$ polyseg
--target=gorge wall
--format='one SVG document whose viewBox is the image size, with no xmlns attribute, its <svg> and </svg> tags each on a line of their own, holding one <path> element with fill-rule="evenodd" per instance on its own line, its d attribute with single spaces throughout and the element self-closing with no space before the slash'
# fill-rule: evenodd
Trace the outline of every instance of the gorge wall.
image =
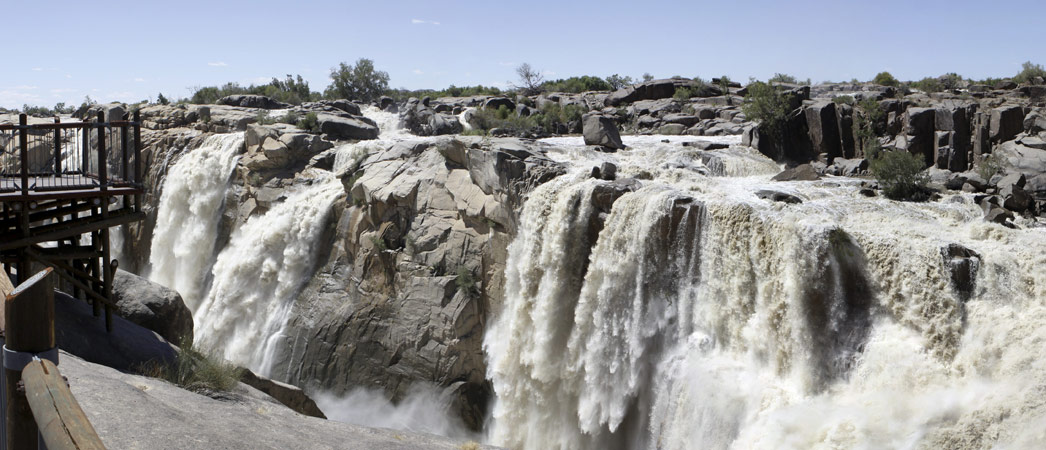
<svg viewBox="0 0 1046 450">
<path fill-rule="evenodd" d="M 1039 325 L 1046 316 L 1046 285 L 1038 278 L 1046 264 L 1042 222 L 1030 214 L 1014 216 L 1010 228 L 983 220 L 983 193 L 941 189 L 938 201 L 902 204 L 871 195 L 867 179 L 839 177 L 808 181 L 772 181 L 781 168 L 753 138 L 754 130 L 735 107 L 710 101 L 689 114 L 670 99 L 636 99 L 611 107 L 644 131 L 670 135 L 624 136 L 628 150 L 608 154 L 583 145 L 581 137 L 530 139 L 453 136 L 417 137 L 398 129 L 396 114 L 351 104 L 311 106 L 329 116 L 327 132 L 309 133 L 284 124 L 256 125 L 259 110 L 239 107 L 156 107 L 142 112 L 147 124 L 148 220 L 127 230 L 122 264 L 178 290 L 194 313 L 197 342 L 270 377 L 337 397 L 365 387 L 400 402 L 418 385 L 434 386 L 448 402 L 445 411 L 473 429 L 485 429 L 491 443 L 517 448 L 795 448 L 882 446 L 977 448 L 987 442 L 1018 446 L 1038 439 L 1045 412 L 1039 399 L 1046 383 L 1046 368 L 1036 360 L 1046 341 Z M 1038 186 L 1034 123 L 1007 140 L 988 141 L 986 149 L 1018 152 L 1001 170 L 1026 174 L 1032 190 Z M 800 107 L 804 138 L 823 146 L 829 139 L 810 126 L 823 116 L 814 101 Z M 441 123 L 459 111 L 445 102 L 411 102 L 413 111 Z M 605 105 L 609 98 L 562 97 L 553 101 Z M 938 136 L 933 152 L 954 144 L 957 134 Z M 902 128 L 886 145 L 910 142 Z M 914 102 L 892 121 L 901 128 Z"/>
</svg>

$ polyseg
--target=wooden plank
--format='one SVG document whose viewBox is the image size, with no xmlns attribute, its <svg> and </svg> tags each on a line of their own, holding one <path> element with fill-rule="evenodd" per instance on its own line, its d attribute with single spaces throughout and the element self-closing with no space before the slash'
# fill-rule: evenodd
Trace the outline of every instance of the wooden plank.
<svg viewBox="0 0 1046 450">
<path fill-rule="evenodd" d="M 5 332 L 7 349 L 19 352 L 40 353 L 54 348 L 56 344 L 54 325 L 54 297 L 52 269 L 47 268 L 22 283 L 6 297 L 4 308 L 5 322 L 8 326 Z M 23 449 L 36 448 L 38 430 L 23 389 L 18 388 L 22 373 L 21 369 L 13 369 L 5 368 L 7 405 L 6 416 L 7 449 Z"/>
<path fill-rule="evenodd" d="M 48 228 L 51 226 L 38 227 L 30 237 L 20 238 L 6 236 L 0 236 L 1 241 L 0 250 L 5 250 L 17 248 L 44 242 L 55 241 L 88 232 L 120 225 L 145 219 L 145 214 L 137 211 L 132 213 L 117 213 L 104 220 L 100 220 L 87 217 L 64 222 L 61 229 Z"/>
<path fill-rule="evenodd" d="M 37 425 L 44 442 L 49 450 L 80 450 L 105 448 L 86 415 L 69 389 L 56 366 L 51 361 L 41 360 L 30 363 L 22 372 L 27 398 Z"/>
</svg>

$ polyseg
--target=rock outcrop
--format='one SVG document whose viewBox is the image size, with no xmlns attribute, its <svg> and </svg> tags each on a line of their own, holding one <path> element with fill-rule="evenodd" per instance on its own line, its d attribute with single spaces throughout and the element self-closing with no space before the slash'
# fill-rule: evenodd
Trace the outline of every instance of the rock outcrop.
<svg viewBox="0 0 1046 450">
<path fill-rule="evenodd" d="M 218 105 L 235 106 L 249 108 L 272 109 L 278 109 L 289 108 L 291 105 L 277 101 L 269 97 L 258 95 L 246 95 L 230 95 L 222 98 L 217 101 Z"/>
<path fill-rule="evenodd" d="M 116 305 L 117 314 L 134 323 L 156 332 L 167 341 L 172 343 L 193 342 L 193 320 L 191 312 L 176 291 L 155 283 L 131 273 L 118 269 L 113 282 L 113 300 Z"/>
<path fill-rule="evenodd" d="M 625 148 L 614 121 L 608 117 L 597 114 L 588 114 L 583 117 L 583 131 L 584 141 L 586 145 L 595 145 L 613 149 L 621 149 Z"/>
<path fill-rule="evenodd" d="M 104 444 L 109 448 L 145 448 L 158 450 L 194 448 L 254 449 L 348 449 L 371 450 L 394 449 L 440 449 L 453 450 L 464 448 L 465 442 L 425 434 L 363 427 L 300 415 L 252 388 L 241 384 L 219 400 L 187 391 L 160 380 L 120 372 L 107 367 L 89 363 L 67 354 L 61 354 L 59 369 L 68 380 L 71 390 Z"/>
</svg>

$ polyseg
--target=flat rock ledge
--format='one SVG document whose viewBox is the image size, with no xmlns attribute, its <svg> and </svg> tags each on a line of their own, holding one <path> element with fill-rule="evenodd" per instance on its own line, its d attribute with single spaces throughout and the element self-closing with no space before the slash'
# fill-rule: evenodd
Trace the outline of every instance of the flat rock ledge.
<svg viewBox="0 0 1046 450">
<path fill-rule="evenodd" d="M 187 391 L 161 380 L 123 373 L 107 367 L 89 363 L 62 351 L 59 368 L 69 382 L 71 389 L 107 448 L 156 450 L 196 448 L 249 449 L 436 449 L 457 449 L 472 447 L 466 443 L 437 436 L 385 429 L 369 428 L 304 416 L 294 412 L 254 389 L 242 384 L 219 400 Z"/>
</svg>

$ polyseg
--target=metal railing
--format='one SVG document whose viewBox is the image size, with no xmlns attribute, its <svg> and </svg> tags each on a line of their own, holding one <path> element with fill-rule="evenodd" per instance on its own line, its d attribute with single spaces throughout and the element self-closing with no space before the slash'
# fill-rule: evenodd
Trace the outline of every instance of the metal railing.
<svg viewBox="0 0 1046 450">
<path fill-rule="evenodd" d="M 140 116 L 136 110 L 131 120 L 127 114 L 117 120 L 105 121 L 104 113 L 99 112 L 95 121 L 87 121 L 63 123 L 56 117 L 53 123 L 28 124 L 28 117 L 24 114 L 20 115 L 18 124 L 0 124 L 0 193 L 18 193 L 27 197 L 31 192 L 70 191 L 89 189 L 106 190 L 110 188 L 125 187 L 142 188 Z"/>
</svg>

